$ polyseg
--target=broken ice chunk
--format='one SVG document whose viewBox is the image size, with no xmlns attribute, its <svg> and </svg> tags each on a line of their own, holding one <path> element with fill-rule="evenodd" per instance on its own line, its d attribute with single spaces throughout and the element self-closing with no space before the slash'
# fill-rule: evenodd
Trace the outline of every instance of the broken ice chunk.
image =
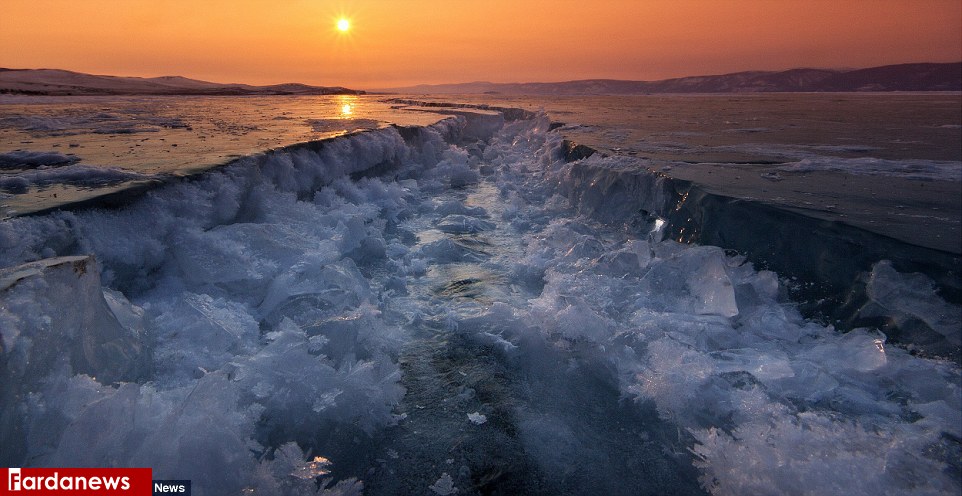
<svg viewBox="0 0 962 496">
<path fill-rule="evenodd" d="M 950 353 L 962 344 L 962 307 L 946 302 L 939 294 L 934 281 L 925 275 L 918 273 L 900 273 L 895 269 L 890 261 L 884 260 L 873 265 L 866 286 L 866 292 L 870 302 L 860 309 L 860 315 L 866 317 L 884 317 L 899 327 L 906 342 L 921 343 L 927 350 L 938 353 Z"/>
<path fill-rule="evenodd" d="M 439 221 L 436 227 L 443 232 L 451 234 L 474 234 L 492 229 L 496 226 L 491 222 L 463 215 L 448 215 Z"/>
<path fill-rule="evenodd" d="M 102 383 L 138 380 L 145 373 L 148 360 L 143 340 L 143 311 L 131 305 L 118 293 L 108 293 L 109 305 L 102 288 L 99 267 L 93 256 L 73 256 L 46 259 L 0 270 L 0 333 L 7 360 L 12 360 L 6 371 L 15 371 L 16 377 L 2 376 L 4 382 L 20 384 L 37 382 L 61 364 L 68 363 L 73 373 L 84 373 L 96 378 Z M 122 313 L 123 321 L 132 327 L 127 329 L 118 319 L 115 310 Z"/>
<path fill-rule="evenodd" d="M 473 423 L 477 425 L 484 424 L 487 420 L 486 416 L 477 412 L 467 414 L 468 419 Z"/>
<path fill-rule="evenodd" d="M 688 276 L 687 281 L 691 293 L 696 299 L 694 310 L 697 314 L 708 315 L 720 315 L 726 317 L 733 317 L 739 314 L 733 286 L 725 268 L 725 261 L 720 250 L 716 250 L 706 255 L 701 266 Z"/>
<path fill-rule="evenodd" d="M 429 486 L 429 489 L 440 496 L 445 496 L 455 494 L 459 491 L 454 485 L 453 480 L 449 474 L 445 472 L 441 476 L 433 485 Z"/>
</svg>

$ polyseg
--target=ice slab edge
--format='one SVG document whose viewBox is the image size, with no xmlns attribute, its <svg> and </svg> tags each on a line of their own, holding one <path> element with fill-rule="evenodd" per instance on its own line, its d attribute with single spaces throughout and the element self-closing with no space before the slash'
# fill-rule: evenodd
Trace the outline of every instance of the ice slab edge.
<svg viewBox="0 0 962 496">
<path fill-rule="evenodd" d="M 210 172 L 241 163 L 243 167 L 251 166 L 260 167 L 278 154 L 318 152 L 334 143 L 340 143 L 368 133 L 381 133 L 394 129 L 413 145 L 423 139 L 417 136 L 424 132 L 440 132 L 443 138 L 456 142 L 461 139 L 487 139 L 497 131 L 505 121 L 505 115 L 498 111 L 481 109 L 446 109 L 426 107 L 422 111 L 441 114 L 447 116 L 444 120 L 458 121 L 456 125 L 440 124 L 433 126 L 407 126 L 392 124 L 387 129 L 367 129 L 355 131 L 336 137 L 298 143 L 271 149 L 266 149 L 259 153 L 230 159 L 220 163 L 198 164 L 198 172 L 186 174 L 161 174 L 131 179 L 108 186 L 103 186 L 89 192 L 83 199 L 53 201 L 52 206 L 18 206 L 15 212 L 0 212 L 0 219 L 23 216 L 45 215 L 57 211 L 79 211 L 90 208 L 109 209 L 125 207 L 148 192 L 186 180 L 202 178 Z M 359 164 L 352 174 L 365 173 L 376 175 L 383 173 L 392 164 Z M 513 118 L 531 117 L 527 113 L 509 112 L 510 109 L 503 109 Z M 337 177 L 341 170 L 332 170 L 331 177 Z M 92 191 L 96 196 L 89 196 Z"/>
<path fill-rule="evenodd" d="M 85 374 L 107 384 L 123 381 L 137 381 L 147 376 L 150 359 L 143 326 L 143 312 L 129 303 L 123 295 L 102 288 L 100 268 L 94 256 L 67 256 L 46 259 L 0 270 L 0 326 L 3 352 L 0 356 L 0 438 L 4 440 L 5 461 L 12 461 L 14 456 L 25 452 L 23 426 L 16 411 L 23 396 L 37 388 L 50 371 L 63 370 L 64 375 Z"/>
<path fill-rule="evenodd" d="M 884 260 L 899 273 L 922 273 L 936 283 L 934 288 L 921 283 L 917 290 L 938 295 L 956 308 L 962 301 L 962 258 L 958 255 L 910 244 L 842 223 L 822 220 L 765 203 L 708 193 L 693 183 L 641 168 L 633 158 L 604 156 L 588 146 L 566 141 L 558 152 L 568 163 L 560 173 L 562 191 L 583 213 L 607 222 L 624 223 L 627 229 L 648 230 L 660 219 L 663 236 L 680 242 L 713 245 L 739 252 L 757 265 L 793 279 L 788 284 L 803 313 L 845 330 L 861 327 L 878 327 L 893 341 L 913 346 L 927 353 L 961 359 L 958 331 L 935 328 L 919 315 L 909 316 L 893 308 L 885 309 L 879 303 L 877 295 L 868 289 L 878 264 Z"/>
</svg>

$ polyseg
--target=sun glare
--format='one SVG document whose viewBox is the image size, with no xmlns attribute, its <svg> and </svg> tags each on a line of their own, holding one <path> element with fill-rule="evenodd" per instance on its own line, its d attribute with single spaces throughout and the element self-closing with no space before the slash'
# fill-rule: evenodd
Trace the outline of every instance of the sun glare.
<svg viewBox="0 0 962 496">
<path fill-rule="evenodd" d="M 341 18 L 337 21 L 336 25 L 337 29 L 342 32 L 347 32 L 350 28 L 350 21 L 345 18 Z"/>
<path fill-rule="evenodd" d="M 340 95 L 337 99 L 340 111 L 339 117 L 343 119 L 349 119 L 353 118 L 355 104 L 357 100 L 357 97 L 349 95 Z"/>
</svg>

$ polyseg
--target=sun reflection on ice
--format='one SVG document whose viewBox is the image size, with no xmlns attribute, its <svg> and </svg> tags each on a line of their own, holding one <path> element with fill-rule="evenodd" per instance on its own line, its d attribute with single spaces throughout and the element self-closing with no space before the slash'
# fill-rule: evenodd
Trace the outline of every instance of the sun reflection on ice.
<svg viewBox="0 0 962 496">
<path fill-rule="evenodd" d="M 354 108 L 356 101 L 356 97 L 347 95 L 342 95 L 338 97 L 338 104 L 340 112 L 339 117 L 343 119 L 348 119 L 353 118 L 354 112 Z"/>
</svg>

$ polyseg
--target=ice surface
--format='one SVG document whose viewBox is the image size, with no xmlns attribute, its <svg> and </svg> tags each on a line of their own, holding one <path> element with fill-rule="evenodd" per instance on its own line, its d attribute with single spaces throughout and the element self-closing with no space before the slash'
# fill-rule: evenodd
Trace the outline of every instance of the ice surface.
<svg viewBox="0 0 962 496">
<path fill-rule="evenodd" d="M 36 168 L 17 173 L 9 173 L 0 175 L 0 190 L 17 194 L 24 193 L 30 188 L 42 188 L 54 184 L 60 185 L 64 184 L 82 187 L 100 187 L 135 180 L 151 179 L 152 176 L 137 173 L 116 168 L 107 168 L 81 164 L 67 165 L 62 164 L 54 168 Z"/>
<path fill-rule="evenodd" d="M 80 158 L 74 155 L 66 155 L 55 152 L 23 151 L 12 151 L 5 153 L 0 153 L 0 169 L 28 169 L 46 166 L 57 166 L 66 165 L 78 162 Z"/>
<path fill-rule="evenodd" d="M 0 118 L 0 128 L 7 128 L 30 131 L 37 133 L 61 136 L 85 133 L 108 134 L 128 134 L 150 132 L 155 132 L 163 128 L 185 128 L 190 127 L 181 119 L 148 114 L 144 114 L 103 110 L 99 112 L 64 112 L 52 115 L 15 114 Z"/>
<path fill-rule="evenodd" d="M 633 191 L 616 174 L 624 158 L 610 158 L 613 173 L 596 184 L 560 159 L 561 141 L 544 117 L 506 122 L 492 137 L 489 120 L 471 128 L 465 116 L 417 132 L 383 129 L 247 159 L 202 177 L 165 186 L 122 210 L 57 213 L 0 222 L 0 288 L 4 373 L 17 380 L 0 386 L 5 418 L 3 464 L 152 466 L 158 478 L 191 478 L 198 494 L 354 494 L 515 492 L 593 494 L 698 494 L 696 482 L 713 494 L 843 493 L 850 494 L 957 494 L 962 413 L 962 377 L 957 363 L 916 356 L 890 343 L 874 328 L 845 333 L 803 318 L 776 273 L 759 269 L 717 247 L 688 245 L 648 235 L 655 221 L 616 203 Z M 880 262 L 866 278 L 874 307 L 931 332 L 958 340 L 958 309 L 941 300 L 928 280 Z M 77 355 L 83 334 L 113 346 L 108 354 Z M 37 348 L 37 336 L 57 335 L 56 349 Z M 103 279 L 91 268 L 77 277 L 74 263 L 92 264 L 94 254 Z M 151 362 L 140 369 L 122 365 L 139 357 Z"/>
<path fill-rule="evenodd" d="M 859 175 L 887 176 L 930 181 L 962 181 L 962 163 L 958 162 L 922 160 L 887 160 L 875 158 L 856 158 L 846 159 L 834 157 L 814 157 L 778 167 L 781 171 L 802 173 L 816 171 L 828 171 Z"/>
<path fill-rule="evenodd" d="M 326 132 L 347 130 L 375 129 L 385 124 L 381 122 L 371 119 L 310 119 L 306 121 L 314 131 L 321 132 Z"/>
</svg>

